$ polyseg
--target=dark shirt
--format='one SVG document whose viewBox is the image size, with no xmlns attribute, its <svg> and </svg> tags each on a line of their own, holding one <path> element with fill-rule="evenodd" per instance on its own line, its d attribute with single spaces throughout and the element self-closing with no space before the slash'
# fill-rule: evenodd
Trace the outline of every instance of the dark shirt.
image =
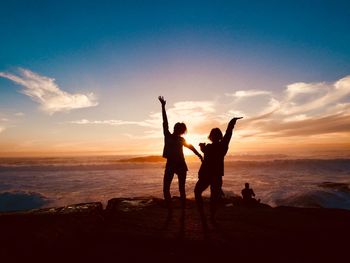
<svg viewBox="0 0 350 263">
<path fill-rule="evenodd" d="M 169 132 L 164 135 L 164 142 L 163 157 L 168 159 L 168 161 L 179 162 L 185 161 L 184 155 L 183 152 L 183 146 L 187 145 L 186 144 L 186 142 L 183 137 L 174 135 Z"/>
<path fill-rule="evenodd" d="M 163 157 L 167 159 L 167 162 L 178 163 L 185 163 L 185 160 L 183 152 L 183 146 L 186 146 L 186 142 L 184 138 L 180 136 L 172 134 L 169 131 L 168 123 L 167 118 L 165 113 L 165 109 L 163 113 L 166 116 L 163 116 L 164 119 L 163 124 L 164 144 L 163 153 Z"/>
<path fill-rule="evenodd" d="M 199 178 L 204 177 L 220 177 L 224 176 L 224 158 L 228 150 L 228 146 L 232 135 L 232 130 L 228 129 L 225 134 L 223 138 L 220 142 L 208 144 L 200 148 L 204 154 L 204 159 L 200 168 L 199 173 Z"/>
</svg>

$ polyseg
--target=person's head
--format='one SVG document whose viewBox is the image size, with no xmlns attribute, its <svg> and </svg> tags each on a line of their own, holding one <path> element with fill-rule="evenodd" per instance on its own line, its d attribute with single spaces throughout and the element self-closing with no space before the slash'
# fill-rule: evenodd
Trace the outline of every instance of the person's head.
<svg viewBox="0 0 350 263">
<path fill-rule="evenodd" d="M 215 143 L 221 141 L 223 137 L 223 135 L 220 129 L 218 128 L 213 128 L 210 133 L 208 137 L 213 143 Z"/>
<path fill-rule="evenodd" d="M 249 188 L 249 183 L 245 183 L 245 188 L 249 189 L 247 188 Z"/>
<path fill-rule="evenodd" d="M 185 124 L 186 123 L 179 122 L 174 125 L 174 130 L 173 134 L 176 135 L 180 135 L 178 136 L 185 134 L 187 130 L 187 128 Z"/>
</svg>

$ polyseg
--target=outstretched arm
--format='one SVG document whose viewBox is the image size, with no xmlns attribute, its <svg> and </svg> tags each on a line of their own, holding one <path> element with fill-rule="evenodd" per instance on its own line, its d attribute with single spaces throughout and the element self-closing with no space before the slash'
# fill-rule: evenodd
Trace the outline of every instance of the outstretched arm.
<svg viewBox="0 0 350 263">
<path fill-rule="evenodd" d="M 229 123 L 224 136 L 222 142 L 223 140 L 224 146 L 225 144 L 228 148 L 228 145 L 232 136 L 232 132 L 236 123 L 236 121 L 243 118 L 244 117 L 233 117 L 235 118 L 231 119 Z"/>
<path fill-rule="evenodd" d="M 203 153 L 205 153 L 206 147 L 206 143 L 199 143 L 200 149 Z"/>
<path fill-rule="evenodd" d="M 187 142 L 184 146 L 188 148 L 194 152 L 192 153 L 194 153 L 198 156 L 201 161 L 203 161 L 203 157 L 202 156 L 195 148 L 192 144 L 187 144 Z"/>
<path fill-rule="evenodd" d="M 168 121 L 166 111 L 165 109 L 166 101 L 163 96 L 159 96 L 158 98 L 161 103 L 162 110 L 163 126 L 163 131 L 164 135 L 168 134 L 169 132 L 170 134 L 169 129 Z"/>
</svg>

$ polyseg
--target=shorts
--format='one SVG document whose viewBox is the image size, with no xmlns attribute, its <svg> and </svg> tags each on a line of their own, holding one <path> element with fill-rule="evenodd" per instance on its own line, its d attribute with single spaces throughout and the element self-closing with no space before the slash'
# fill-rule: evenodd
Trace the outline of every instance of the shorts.
<svg viewBox="0 0 350 263">
<path fill-rule="evenodd" d="M 167 161 L 165 171 L 166 169 L 166 173 L 172 173 L 179 174 L 186 173 L 188 170 L 187 166 L 185 162 L 186 161 L 176 161 L 178 162 L 171 161 Z"/>
</svg>

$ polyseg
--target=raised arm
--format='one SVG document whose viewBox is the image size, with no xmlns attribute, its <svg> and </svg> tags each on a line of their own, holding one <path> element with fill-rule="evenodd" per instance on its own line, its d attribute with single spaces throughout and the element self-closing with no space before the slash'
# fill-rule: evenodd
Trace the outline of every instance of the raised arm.
<svg viewBox="0 0 350 263">
<path fill-rule="evenodd" d="M 171 133 L 169 132 L 169 128 L 167 116 L 165 108 L 166 102 L 166 101 L 163 96 L 159 96 L 158 98 L 161 103 L 162 110 L 163 126 L 163 131 L 164 135 Z"/>
<path fill-rule="evenodd" d="M 244 117 L 233 117 L 235 118 L 231 119 L 229 123 L 224 136 L 222 141 L 225 146 L 228 147 L 228 145 L 230 141 L 232 136 L 232 132 L 236 123 L 236 121 L 243 118 Z"/>
<path fill-rule="evenodd" d="M 201 161 L 203 161 L 203 157 L 202 156 L 195 148 L 192 144 L 188 144 L 186 143 L 183 145 L 193 151 L 193 153 L 197 155 Z"/>
</svg>

